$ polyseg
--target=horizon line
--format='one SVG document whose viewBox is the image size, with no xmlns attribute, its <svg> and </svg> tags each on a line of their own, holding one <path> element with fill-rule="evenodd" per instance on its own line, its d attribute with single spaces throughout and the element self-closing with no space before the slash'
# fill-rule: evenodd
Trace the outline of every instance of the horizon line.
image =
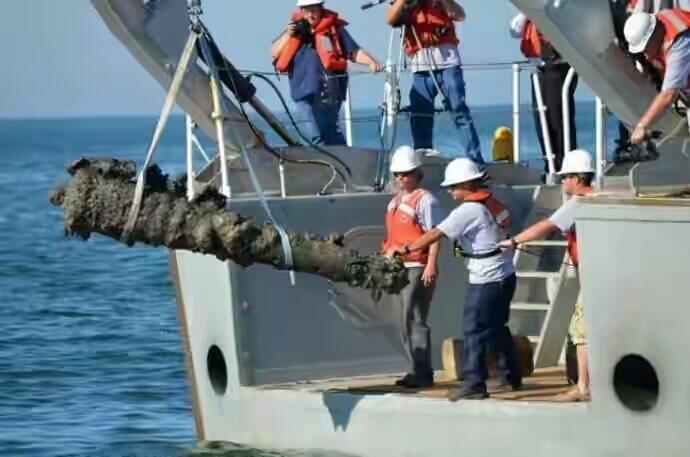
<svg viewBox="0 0 690 457">
<path fill-rule="evenodd" d="M 8 117 L 0 116 L 0 122 L 42 121 L 76 121 L 80 120 L 133 119 L 146 119 L 159 117 L 161 113 L 152 113 L 148 114 L 93 114 L 61 115 L 47 115 L 41 114 L 34 116 Z M 504 107 L 512 108 L 512 103 L 496 103 L 492 104 L 472 105 L 477 111 L 482 111 L 489 108 Z M 377 110 L 379 106 L 367 106 L 353 109 L 354 112 L 359 110 L 366 111 Z M 579 105 L 591 103 L 594 100 L 576 100 L 574 104 Z M 182 117 L 186 114 L 183 112 L 172 113 L 170 117 Z M 531 110 L 531 101 L 521 102 L 521 106 L 529 106 Z M 286 115 L 281 108 L 276 116 Z M 255 113 L 251 113 L 251 116 L 259 116 Z"/>
</svg>

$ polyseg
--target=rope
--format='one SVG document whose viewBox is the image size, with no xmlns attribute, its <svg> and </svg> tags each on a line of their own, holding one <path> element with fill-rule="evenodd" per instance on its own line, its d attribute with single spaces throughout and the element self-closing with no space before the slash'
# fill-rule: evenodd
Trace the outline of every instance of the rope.
<svg viewBox="0 0 690 457">
<path fill-rule="evenodd" d="M 240 142 L 241 150 L 241 155 L 249 172 L 250 179 L 263 209 L 267 216 L 278 232 L 281 239 L 281 245 L 283 250 L 285 265 L 290 269 L 289 274 L 290 281 L 293 288 L 296 284 L 295 270 L 292 270 L 294 264 L 291 246 L 289 237 L 283 227 L 279 224 L 271 211 L 262 188 L 255 173 L 254 167 L 244 144 Z"/>
<path fill-rule="evenodd" d="M 529 250 L 525 248 L 515 247 L 514 249 L 528 254 L 537 257 L 541 258 L 542 256 L 541 255 Z M 565 261 L 560 263 L 563 265 L 572 267 L 576 267 L 577 266 L 573 264 Z"/>
<path fill-rule="evenodd" d="M 137 220 L 143 198 L 143 194 L 146 182 L 146 173 L 152 161 L 173 107 L 183 81 L 185 72 L 189 64 L 197 41 L 199 37 L 198 33 L 192 30 L 183 49 L 177 68 L 175 72 L 166 98 L 142 169 L 139 174 L 136 185 L 133 199 L 125 226 L 120 239 L 127 244 L 131 244 L 131 235 Z"/>
</svg>

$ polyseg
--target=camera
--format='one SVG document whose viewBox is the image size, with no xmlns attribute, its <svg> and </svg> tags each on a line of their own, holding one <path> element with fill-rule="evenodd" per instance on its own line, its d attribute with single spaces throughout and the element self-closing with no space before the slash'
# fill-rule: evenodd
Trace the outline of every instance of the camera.
<svg viewBox="0 0 690 457">
<path fill-rule="evenodd" d="M 295 35 L 304 39 L 308 38 L 312 35 L 310 23 L 304 18 L 298 20 L 294 22 L 295 28 Z"/>
</svg>

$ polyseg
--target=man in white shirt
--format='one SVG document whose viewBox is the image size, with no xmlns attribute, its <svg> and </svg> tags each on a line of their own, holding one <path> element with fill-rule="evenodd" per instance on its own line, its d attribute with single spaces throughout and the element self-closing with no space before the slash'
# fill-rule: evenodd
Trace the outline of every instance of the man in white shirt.
<svg viewBox="0 0 690 457">
<path fill-rule="evenodd" d="M 594 176 L 594 170 L 591 156 L 586 150 L 573 150 L 566 154 L 560 174 L 563 191 L 572 197 L 548 218 L 544 219 L 521 232 L 509 240 L 501 241 L 500 247 L 507 250 L 529 241 L 545 238 L 556 231 L 566 234 L 568 243 L 568 252 L 572 263 L 577 267 L 579 263 L 579 257 L 575 227 L 575 214 L 580 196 L 586 195 L 592 192 L 591 184 Z M 569 331 L 571 339 L 577 350 L 578 384 L 559 399 L 567 401 L 587 401 L 590 397 L 587 346 L 584 318 L 581 298 L 578 297 Z"/>
<path fill-rule="evenodd" d="M 404 45 L 406 53 L 411 60 L 410 64 L 414 77 L 410 95 L 411 114 L 410 118 L 414 149 L 433 148 L 433 128 L 435 108 L 434 100 L 441 90 L 444 101 L 444 108 L 452 113 L 453 121 L 460 134 L 465 155 L 482 166 L 484 162 L 481 154 L 479 138 L 469 109 L 466 103 L 465 84 L 458 47 L 459 41 L 455 29 L 455 23 L 466 19 L 465 10 L 453 0 L 394 0 L 386 13 L 386 21 L 393 27 L 405 25 Z"/>
<path fill-rule="evenodd" d="M 454 159 L 447 167 L 442 185 L 447 188 L 453 199 L 463 203 L 436 227 L 398 252 L 405 254 L 421 250 L 445 237 L 450 239 L 460 246 L 464 257 L 468 258 L 469 283 L 463 313 L 464 348 L 463 353 L 463 373 L 465 381 L 462 386 L 449 392 L 448 398 L 452 401 L 463 399 L 483 399 L 488 397 L 486 385 L 487 374 L 486 359 L 488 354 L 495 355 L 501 383 L 518 390 L 522 385 L 522 375 L 511 333 L 507 325 L 509 319 L 510 305 L 516 286 L 516 280 L 511 253 L 502 252 L 497 246 L 499 242 L 506 238 L 506 230 L 511 221 L 507 209 L 481 185 L 487 174 L 470 160 L 465 158 Z"/>
</svg>

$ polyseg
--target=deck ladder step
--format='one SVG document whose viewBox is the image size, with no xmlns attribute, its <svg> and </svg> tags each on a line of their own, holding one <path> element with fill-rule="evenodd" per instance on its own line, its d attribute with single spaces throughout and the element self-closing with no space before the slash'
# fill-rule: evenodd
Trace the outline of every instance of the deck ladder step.
<svg viewBox="0 0 690 457">
<path fill-rule="evenodd" d="M 563 240 L 535 240 L 524 243 L 523 244 L 527 246 L 544 247 L 567 247 L 567 241 Z"/>
<path fill-rule="evenodd" d="M 550 308 L 550 304 L 546 303 L 545 304 L 541 303 L 528 303 L 514 302 L 510 305 L 512 310 L 531 311 L 546 311 Z"/>
<path fill-rule="evenodd" d="M 542 368 L 556 365 L 559 361 L 566 338 L 570 320 L 579 291 L 579 286 L 575 275 L 570 271 L 572 267 L 567 265 L 568 255 L 567 250 L 563 249 L 563 260 L 558 271 L 547 271 L 540 269 L 540 265 L 554 263 L 543 256 L 553 256 L 555 251 L 547 248 L 563 248 L 567 246 L 567 240 L 535 240 L 524 244 L 526 248 L 524 254 L 532 254 L 519 261 L 524 251 L 516 250 L 514 257 L 518 287 L 528 287 L 528 295 L 532 294 L 533 288 L 540 288 L 536 291 L 539 295 L 548 297 L 549 304 L 532 302 L 528 299 L 524 301 L 516 301 L 511 304 L 511 310 L 532 312 L 537 316 L 544 312 L 540 335 L 528 335 L 529 341 L 536 345 L 534 357 L 535 368 Z M 527 223 L 536 222 L 556 210 L 562 203 L 562 193 L 559 187 L 540 186 L 535 190 L 532 207 L 526 219 Z M 529 279 L 544 279 L 531 285 Z M 531 253 L 529 247 L 534 248 Z"/>
<path fill-rule="evenodd" d="M 559 272 L 547 271 L 517 271 L 516 274 L 517 278 L 542 278 L 546 279 L 558 277 L 560 274 Z"/>
</svg>

